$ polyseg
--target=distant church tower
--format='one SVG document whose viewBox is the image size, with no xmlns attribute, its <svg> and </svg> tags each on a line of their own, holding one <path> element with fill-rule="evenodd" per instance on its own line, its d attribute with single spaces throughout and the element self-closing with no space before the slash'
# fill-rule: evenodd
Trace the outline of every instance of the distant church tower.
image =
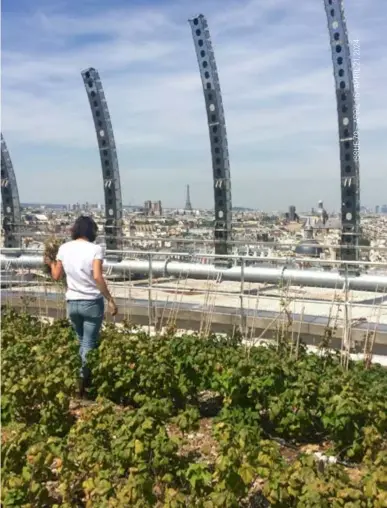
<svg viewBox="0 0 387 508">
<path fill-rule="evenodd" d="M 192 212 L 193 211 L 191 202 L 190 197 L 190 189 L 189 185 L 187 185 L 186 190 L 186 198 L 185 211 L 190 212 Z"/>
<path fill-rule="evenodd" d="M 303 229 L 304 237 L 306 240 L 310 240 L 313 239 L 313 228 L 310 219 L 310 217 L 308 217 L 304 226 L 304 231 Z"/>
</svg>

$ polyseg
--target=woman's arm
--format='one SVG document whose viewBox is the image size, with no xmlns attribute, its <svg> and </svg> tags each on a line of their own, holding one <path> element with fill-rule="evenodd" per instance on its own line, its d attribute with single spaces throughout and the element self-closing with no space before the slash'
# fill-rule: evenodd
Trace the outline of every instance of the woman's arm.
<svg viewBox="0 0 387 508">
<path fill-rule="evenodd" d="M 93 259 L 93 276 L 97 286 L 103 296 L 107 299 L 110 311 L 113 316 L 116 315 L 118 310 L 114 300 L 107 286 L 105 279 L 103 275 L 102 264 L 102 259 Z"/>
<path fill-rule="evenodd" d="M 64 273 L 62 262 L 58 260 L 57 261 L 53 261 L 48 258 L 45 258 L 44 263 L 50 267 L 51 273 L 52 278 L 56 281 L 60 280 L 63 277 Z"/>
</svg>

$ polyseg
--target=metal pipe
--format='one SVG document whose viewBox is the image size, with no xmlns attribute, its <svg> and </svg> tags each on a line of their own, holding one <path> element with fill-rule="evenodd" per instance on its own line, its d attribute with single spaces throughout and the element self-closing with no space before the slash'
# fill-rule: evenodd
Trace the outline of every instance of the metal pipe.
<svg viewBox="0 0 387 508">
<path fill-rule="evenodd" d="M 297 285 L 314 287 L 343 288 L 346 281 L 350 290 L 377 292 L 387 292 L 387 276 L 379 275 L 373 275 L 347 276 L 341 273 L 312 270 L 303 270 L 284 267 L 244 267 L 244 282 Z M 153 260 L 151 265 L 149 260 L 125 260 L 118 262 L 110 260 L 104 261 L 104 268 L 112 273 L 124 274 L 128 273 L 141 274 L 148 274 L 151 269 L 153 276 L 179 276 L 184 274 L 188 278 L 204 279 L 211 278 L 215 279 L 220 273 L 222 280 L 233 281 L 240 281 L 242 277 L 242 270 L 240 266 L 235 266 L 231 268 L 224 268 L 211 265 L 190 263 L 168 260 L 161 261 Z M 0 263 L 1 269 L 8 270 L 12 268 L 42 268 L 44 258 L 35 256 L 21 256 L 16 258 L 0 256 Z"/>
<path fill-rule="evenodd" d="M 271 256 L 259 257 L 233 254 L 231 255 L 220 255 L 209 253 L 197 253 L 187 252 L 136 250 L 126 250 L 106 250 L 104 254 L 108 255 L 112 254 L 121 255 L 150 256 L 148 255 L 171 257 L 171 256 L 209 259 L 213 258 L 220 259 L 243 260 L 258 263 L 277 263 L 286 264 L 305 263 L 327 265 L 339 265 L 340 267 L 350 265 L 358 266 L 387 268 L 387 262 L 373 261 L 359 261 L 326 259 L 295 256 L 285 256 L 287 257 Z M 27 255 L 36 254 L 40 254 L 44 252 L 42 249 L 21 249 L 1 248 L 0 252 L 6 254 L 22 255 L 27 253 Z"/>
</svg>

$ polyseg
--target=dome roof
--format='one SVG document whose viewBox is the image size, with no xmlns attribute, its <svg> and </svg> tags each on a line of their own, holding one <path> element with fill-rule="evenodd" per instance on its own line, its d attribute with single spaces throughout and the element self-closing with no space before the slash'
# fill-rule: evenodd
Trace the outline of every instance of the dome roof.
<svg viewBox="0 0 387 508">
<path fill-rule="evenodd" d="M 296 254 L 308 257 L 319 257 L 323 253 L 323 249 L 317 241 L 313 239 L 309 239 L 307 240 L 302 240 L 296 247 L 295 252 Z"/>
</svg>

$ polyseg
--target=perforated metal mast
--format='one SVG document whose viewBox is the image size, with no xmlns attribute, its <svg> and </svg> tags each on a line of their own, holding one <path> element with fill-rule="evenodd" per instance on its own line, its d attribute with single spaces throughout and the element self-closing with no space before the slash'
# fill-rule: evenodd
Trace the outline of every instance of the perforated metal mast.
<svg viewBox="0 0 387 508">
<path fill-rule="evenodd" d="M 199 68 L 203 87 L 210 139 L 212 159 L 215 213 L 214 233 L 215 245 L 215 253 L 220 255 L 229 253 L 228 240 L 231 240 L 232 229 L 232 211 L 231 188 L 229 157 L 225 120 L 218 73 L 206 18 L 202 14 L 189 20 L 192 32 Z"/>
<path fill-rule="evenodd" d="M 360 217 L 360 191 L 358 145 L 358 139 L 356 115 L 355 93 L 349 44 L 342 0 L 324 0 L 330 38 L 335 82 L 339 130 L 341 191 L 341 219 L 342 223 L 341 244 L 341 259 L 346 260 L 359 260 L 359 255 Z"/>
<path fill-rule="evenodd" d="M 185 211 L 190 212 L 192 212 L 193 211 L 190 197 L 190 187 L 188 184 L 186 187 L 186 198 Z"/>
<path fill-rule="evenodd" d="M 21 248 L 22 239 L 20 235 L 21 215 L 21 210 L 16 179 L 11 158 L 2 134 L 1 135 L 1 185 L 2 207 L 3 216 L 2 223 L 4 238 L 4 247 L 9 248 Z"/>
<path fill-rule="evenodd" d="M 99 74 L 97 70 L 93 68 L 88 68 L 81 73 L 89 100 L 95 127 L 100 155 L 102 169 L 105 203 L 105 226 L 106 248 L 110 250 L 122 250 L 122 200 L 119 169 L 116 148 L 110 116 L 104 92 Z"/>
</svg>

